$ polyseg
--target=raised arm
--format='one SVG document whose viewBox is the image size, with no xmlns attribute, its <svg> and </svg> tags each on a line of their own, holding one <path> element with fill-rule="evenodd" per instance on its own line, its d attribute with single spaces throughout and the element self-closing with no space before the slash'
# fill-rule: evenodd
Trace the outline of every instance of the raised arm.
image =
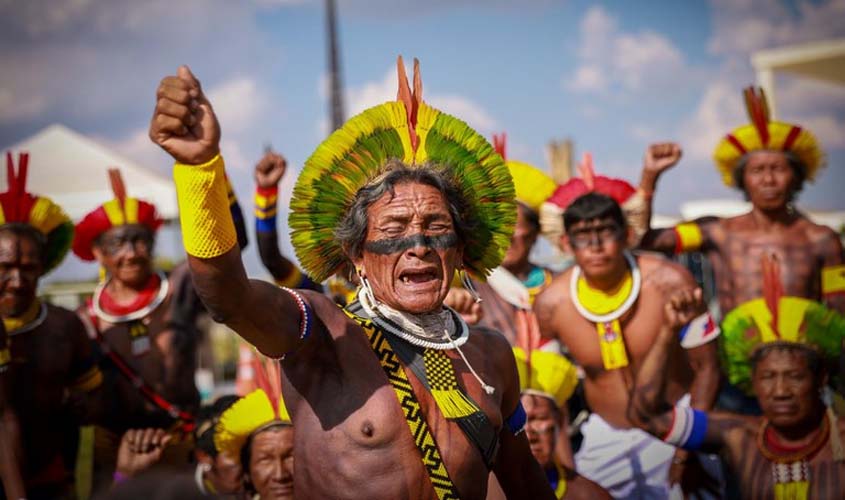
<svg viewBox="0 0 845 500">
<path fill-rule="evenodd" d="M 666 372 L 669 354 L 677 340 L 680 329 L 703 312 L 702 294 L 700 289 L 688 290 L 677 291 L 667 303 L 665 310 L 665 319 L 655 343 L 646 356 L 636 376 L 635 385 L 630 396 L 627 417 L 635 425 L 670 444 L 690 450 L 695 450 L 705 446 L 709 448 L 717 448 L 724 445 L 726 433 L 737 425 L 741 425 L 743 420 L 728 414 L 716 414 L 695 409 L 678 407 L 672 408 L 665 404 Z"/>
<path fill-rule="evenodd" d="M 645 234 L 639 242 L 640 247 L 649 250 L 658 251 L 668 255 L 700 250 L 712 239 L 711 230 L 717 219 L 712 217 L 704 218 L 688 222 L 683 222 L 671 228 L 655 228 L 651 227 L 652 205 L 653 197 L 659 178 L 679 161 L 682 155 L 681 147 L 675 143 L 657 143 L 649 146 L 644 156 L 639 192 L 645 200 L 644 207 L 636 217 L 642 218 L 640 225 L 645 226 Z"/>
<path fill-rule="evenodd" d="M 524 430 L 526 415 L 520 401 L 520 389 L 518 372 L 510 345 L 502 338 L 493 355 L 497 356 L 497 366 L 508 375 L 508 382 L 502 397 L 502 414 L 506 419 L 500 434 L 500 447 L 493 471 L 507 498 L 553 499 L 554 495 L 543 471 L 531 452 Z"/>
<path fill-rule="evenodd" d="M 11 359 L 10 348 L 4 325 L 0 321 L 0 442 L 4 443 L 0 447 L 0 482 L 2 482 L 5 493 L 5 498 L 13 499 L 26 498 L 26 494 L 23 480 L 21 462 L 23 451 L 20 432 L 20 428 L 17 416 L 10 404 L 11 371 Z"/>
<path fill-rule="evenodd" d="M 819 243 L 823 262 L 821 285 L 822 299 L 825 305 L 837 311 L 841 314 L 845 314 L 845 255 L 839 235 L 834 230 L 825 230 Z"/>
<path fill-rule="evenodd" d="M 287 164 L 286 159 L 281 155 L 269 150 L 256 165 L 254 174 L 256 183 L 255 204 L 255 224 L 257 244 L 262 263 L 270 273 L 278 285 L 294 288 L 305 288 L 322 292 L 322 286 L 314 283 L 300 271 L 298 267 L 280 252 L 276 223 L 278 190 L 278 185 L 286 172 Z"/>
<path fill-rule="evenodd" d="M 228 200 L 223 161 L 219 151 L 220 128 L 210 103 L 203 93 L 199 82 L 186 66 L 180 66 L 177 75 L 164 78 L 158 86 L 156 107 L 150 125 L 150 138 L 175 159 L 174 175 L 179 201 L 181 227 L 191 273 L 198 293 L 214 319 L 226 324 L 268 356 L 279 357 L 296 348 L 300 341 L 300 328 L 301 308 L 309 307 L 299 302 L 296 296 L 265 282 L 248 280 L 244 270 Z"/>
</svg>

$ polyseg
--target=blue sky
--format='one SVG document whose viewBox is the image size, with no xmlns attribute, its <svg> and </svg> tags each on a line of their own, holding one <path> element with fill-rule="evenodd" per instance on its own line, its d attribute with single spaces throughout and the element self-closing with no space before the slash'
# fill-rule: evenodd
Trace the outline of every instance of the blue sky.
<svg viewBox="0 0 845 500">
<path fill-rule="evenodd" d="M 420 58 L 426 99 L 433 105 L 462 118 L 486 134 L 507 130 L 510 156 L 547 168 L 544 148 L 549 139 L 571 137 L 578 152 L 592 151 L 599 172 L 637 180 L 642 153 L 650 140 L 680 140 L 686 152 L 681 164 L 663 180 L 656 200 L 658 211 L 675 215 L 682 200 L 739 196 L 722 186 L 708 157 L 720 136 L 745 120 L 739 90 L 754 80 L 748 56 L 757 49 L 845 36 L 845 0 L 784 1 L 778 0 L 628 2 L 463 0 L 418 2 L 399 0 L 339 0 L 340 43 L 348 114 L 395 97 L 395 55 Z M 94 0 L 31 0 L 27 2 L 0 1 L 0 144 L 11 144 L 56 121 L 95 138 L 142 164 L 166 173 L 171 163 L 145 136 L 157 82 L 185 62 L 202 81 L 222 121 L 224 154 L 240 198 L 249 206 L 252 192 L 251 167 L 268 141 L 287 156 L 295 171 L 327 132 L 326 64 L 322 2 L 281 0 L 152 0 L 141 2 Z M 845 88 L 792 77 L 777 78 L 780 118 L 802 124 L 817 133 L 828 153 L 829 165 L 820 182 L 805 189 L 800 202 L 813 209 L 845 209 L 841 186 L 845 186 Z M 296 173 L 291 171 L 283 186 L 289 189 Z"/>
</svg>

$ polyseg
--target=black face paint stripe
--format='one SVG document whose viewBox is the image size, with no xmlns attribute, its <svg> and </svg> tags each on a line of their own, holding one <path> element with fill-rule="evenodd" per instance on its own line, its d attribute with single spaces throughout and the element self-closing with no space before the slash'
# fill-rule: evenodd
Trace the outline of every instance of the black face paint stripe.
<svg viewBox="0 0 845 500">
<path fill-rule="evenodd" d="M 419 247 L 426 247 L 432 249 L 445 249 L 456 246 L 458 242 L 457 233 L 451 232 L 446 234 L 434 236 L 427 236 L 418 234 L 404 238 L 394 239 L 385 239 L 367 242 L 363 245 L 365 250 L 375 254 L 386 255 L 405 251 L 412 248 Z"/>
</svg>

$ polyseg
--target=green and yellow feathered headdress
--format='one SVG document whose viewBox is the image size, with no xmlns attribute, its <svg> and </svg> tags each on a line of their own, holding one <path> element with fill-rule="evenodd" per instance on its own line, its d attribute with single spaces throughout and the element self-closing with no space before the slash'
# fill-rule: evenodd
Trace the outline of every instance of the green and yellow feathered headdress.
<svg viewBox="0 0 845 500">
<path fill-rule="evenodd" d="M 11 152 L 7 152 L 7 191 L 0 194 L 0 226 L 7 224 L 22 224 L 30 226 L 44 236 L 46 243 L 45 268 L 45 274 L 53 269 L 61 263 L 71 246 L 74 235 L 74 226 L 71 220 L 61 207 L 46 197 L 34 195 L 26 191 L 29 154 L 25 153 L 19 153 L 18 169 L 16 174 Z"/>
<path fill-rule="evenodd" d="M 544 350 L 532 350 L 530 356 L 523 348 L 515 347 L 513 350 L 519 376 L 521 392 L 525 394 L 532 394 L 542 396 L 553 400 L 558 408 L 561 408 L 572 395 L 578 383 L 577 369 L 566 357 L 558 353 Z"/>
<path fill-rule="evenodd" d="M 225 411 L 221 415 L 214 431 L 214 443 L 217 450 L 231 457 L 237 457 L 250 436 L 273 425 L 291 425 L 291 419 L 281 394 L 280 381 L 280 371 L 277 361 L 266 359 L 263 367 L 257 357 L 253 365 L 256 372 L 256 383 L 260 387 L 237 401 Z"/>
<path fill-rule="evenodd" d="M 716 165 L 722 176 L 723 183 L 729 186 L 735 186 L 734 171 L 738 162 L 745 154 L 759 150 L 789 151 L 796 155 L 806 167 L 806 178 L 812 181 L 825 162 L 824 154 L 813 134 L 797 125 L 782 122 L 770 121 L 769 109 L 762 88 L 757 93 L 752 86 L 744 89 L 746 107 L 751 123 L 740 127 L 725 136 L 718 144 L 713 155 Z"/>
<path fill-rule="evenodd" d="M 294 188 L 290 206 L 289 223 L 294 250 L 305 271 L 316 281 L 322 281 L 340 270 L 346 261 L 343 249 L 335 236 L 335 230 L 362 188 L 378 180 L 388 162 L 397 159 L 412 167 L 430 164 L 449 171 L 479 224 L 470 234 L 465 234 L 464 266 L 481 279 L 500 263 L 509 244 L 516 216 L 513 183 L 503 160 L 485 138 L 460 120 L 431 107 L 422 101 L 422 89 L 418 60 L 414 64 L 414 88 L 411 92 L 401 56 L 398 60 L 399 84 L 398 99 L 369 109 L 350 119 L 323 142 L 306 162 Z"/>
<path fill-rule="evenodd" d="M 770 256 L 763 256 L 763 282 L 764 297 L 745 302 L 726 315 L 721 324 L 721 342 L 723 365 L 731 383 L 751 395 L 751 358 L 755 350 L 765 345 L 775 343 L 786 343 L 799 344 L 818 351 L 825 358 L 838 358 L 845 335 L 845 317 L 820 303 L 808 299 L 784 295 L 780 277 L 779 263 Z"/>
</svg>

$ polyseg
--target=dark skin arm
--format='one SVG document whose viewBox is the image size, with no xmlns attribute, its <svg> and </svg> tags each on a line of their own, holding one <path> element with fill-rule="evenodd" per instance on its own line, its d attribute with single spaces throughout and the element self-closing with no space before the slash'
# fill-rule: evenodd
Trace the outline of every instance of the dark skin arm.
<svg viewBox="0 0 845 500">
<path fill-rule="evenodd" d="M 268 283 L 248 279 L 241 260 L 240 249 L 235 246 L 223 254 L 206 260 L 189 255 L 188 260 L 193 280 L 199 295 L 215 320 L 224 323 L 268 356 L 279 357 L 299 346 L 299 322 L 291 319 L 300 317 L 298 306 L 291 295 Z M 193 166 L 206 163 L 219 154 L 220 127 L 211 105 L 203 93 L 199 82 L 186 66 L 180 66 L 177 76 L 165 77 L 158 86 L 156 107 L 150 124 L 150 138 L 180 163 Z"/>
<path fill-rule="evenodd" d="M 507 425 L 503 425 L 500 435 L 500 447 L 493 471 L 502 489 L 509 498 L 554 499 L 554 495 L 542 469 L 533 456 L 524 432 L 514 435 Z M 503 344 L 500 350 L 502 359 L 499 365 L 505 368 L 511 375 L 508 379 L 509 383 L 505 390 L 502 401 L 502 415 L 506 418 L 513 414 L 519 403 L 520 394 L 517 369 L 509 346 Z"/>
<path fill-rule="evenodd" d="M 627 417 L 633 424 L 658 438 L 663 438 L 670 430 L 673 419 L 673 409 L 664 404 L 665 398 L 666 379 L 664 375 L 668 365 L 668 357 L 681 327 L 700 314 L 703 309 L 700 289 L 693 290 L 682 290 L 675 293 L 667 303 L 665 311 L 665 321 L 652 349 L 647 354 L 637 374 L 635 384 L 630 397 Z M 744 424 L 741 418 L 731 414 L 707 412 L 708 423 L 703 446 L 714 451 L 725 446 L 727 434 Z"/>
<path fill-rule="evenodd" d="M 647 237 L 650 230 L 650 221 L 652 212 L 653 198 L 657 182 L 660 176 L 666 171 L 672 168 L 681 158 L 683 153 L 679 144 L 668 142 L 666 143 L 657 143 L 649 145 L 646 150 L 644 156 L 640 184 L 638 188 L 646 201 L 642 216 L 647 225 Z"/>
<path fill-rule="evenodd" d="M 834 266 L 845 264 L 845 251 L 843 251 L 843 247 L 838 235 L 833 230 L 826 231 L 820 244 L 821 246 L 822 263 L 823 267 Z M 845 314 L 845 292 L 830 294 L 822 297 L 825 305 L 837 311 L 841 314 Z"/>
<path fill-rule="evenodd" d="M 280 252 L 278 233 L 275 226 L 261 230 L 256 226 L 256 236 L 259 253 L 262 263 L 276 282 L 283 283 L 289 279 L 293 273 L 298 271 L 295 264 Z M 254 175 L 257 187 L 266 189 L 277 187 L 286 172 L 287 162 L 283 156 L 269 150 L 256 165 Z M 307 280 L 302 286 L 319 292 L 323 291 L 321 286 Z"/>
<path fill-rule="evenodd" d="M 23 455 L 23 450 L 20 435 L 20 428 L 17 416 L 10 404 L 11 367 L 10 363 L 0 368 L 0 442 L 4 443 L 0 448 L 0 480 L 2 480 L 6 498 L 14 499 L 26 497 L 23 478 L 21 471 L 21 463 Z M 8 348 L 8 343 L 4 325 L 0 321 L 0 352 Z"/>
</svg>

